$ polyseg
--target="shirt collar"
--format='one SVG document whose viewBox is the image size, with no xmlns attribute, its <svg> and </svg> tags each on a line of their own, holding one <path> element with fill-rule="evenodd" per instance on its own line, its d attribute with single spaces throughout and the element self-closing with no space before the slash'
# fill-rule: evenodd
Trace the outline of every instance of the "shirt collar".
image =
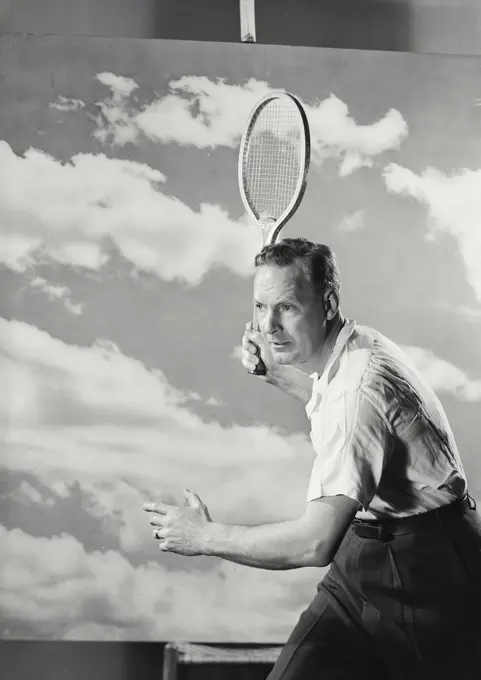
<svg viewBox="0 0 481 680">
<path fill-rule="evenodd" d="M 330 369 L 345 347 L 353 332 L 356 324 L 357 323 L 353 320 L 346 319 L 337 337 L 321 376 L 316 371 L 309 376 L 313 381 L 313 389 L 322 393 L 327 386 L 329 373 Z"/>
</svg>

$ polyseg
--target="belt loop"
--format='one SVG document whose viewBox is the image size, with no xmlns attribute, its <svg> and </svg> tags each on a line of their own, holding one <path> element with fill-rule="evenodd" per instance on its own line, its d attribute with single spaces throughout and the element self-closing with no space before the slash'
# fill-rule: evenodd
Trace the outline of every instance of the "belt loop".
<svg viewBox="0 0 481 680">
<path fill-rule="evenodd" d="M 383 542 L 387 542 L 391 541 L 393 537 L 388 525 L 383 523 L 380 526 L 379 536 L 379 540 Z"/>
</svg>

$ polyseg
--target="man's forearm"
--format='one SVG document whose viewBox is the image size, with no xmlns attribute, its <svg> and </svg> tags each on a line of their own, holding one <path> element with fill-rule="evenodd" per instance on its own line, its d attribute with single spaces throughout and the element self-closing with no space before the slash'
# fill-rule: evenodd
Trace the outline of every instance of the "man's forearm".
<svg viewBox="0 0 481 680">
<path fill-rule="evenodd" d="M 275 570 L 285 570 L 309 566 L 323 566 L 319 545 L 313 542 L 305 533 L 299 520 L 288 521 L 256 526 L 239 526 L 211 523 L 207 526 L 204 547 L 204 554 L 223 558 L 241 564 L 259 568 Z"/>
<path fill-rule="evenodd" d="M 293 366 L 287 365 L 278 365 L 270 369 L 266 377 L 267 382 L 279 388 L 290 396 L 299 400 L 305 404 L 307 404 L 311 398 L 312 392 L 312 380 L 307 374 Z"/>
</svg>

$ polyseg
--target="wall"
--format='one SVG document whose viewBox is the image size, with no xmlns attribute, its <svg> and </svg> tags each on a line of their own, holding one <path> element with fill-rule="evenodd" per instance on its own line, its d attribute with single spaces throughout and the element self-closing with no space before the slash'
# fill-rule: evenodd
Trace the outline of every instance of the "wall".
<svg viewBox="0 0 481 680">
<path fill-rule="evenodd" d="M 477 0 L 275 0 L 258 0 L 256 10 L 257 38 L 260 43 L 459 54 L 481 54 L 481 3 Z M 4 13 L 3 31 L 58 34 L 82 34 L 100 36 L 119 36 L 139 38 L 160 38 L 236 42 L 239 38 L 238 0 L 84 0 L 6 0 L 0 0 L 0 13 Z"/>
</svg>

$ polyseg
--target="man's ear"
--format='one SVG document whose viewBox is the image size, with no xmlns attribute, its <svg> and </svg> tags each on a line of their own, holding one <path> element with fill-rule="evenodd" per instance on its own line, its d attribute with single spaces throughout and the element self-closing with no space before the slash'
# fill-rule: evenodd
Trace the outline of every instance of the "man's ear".
<svg viewBox="0 0 481 680">
<path fill-rule="evenodd" d="M 323 305 L 325 317 L 328 321 L 334 318 L 339 310 L 339 298 L 337 292 L 331 289 L 327 289 L 323 294 Z"/>
</svg>

